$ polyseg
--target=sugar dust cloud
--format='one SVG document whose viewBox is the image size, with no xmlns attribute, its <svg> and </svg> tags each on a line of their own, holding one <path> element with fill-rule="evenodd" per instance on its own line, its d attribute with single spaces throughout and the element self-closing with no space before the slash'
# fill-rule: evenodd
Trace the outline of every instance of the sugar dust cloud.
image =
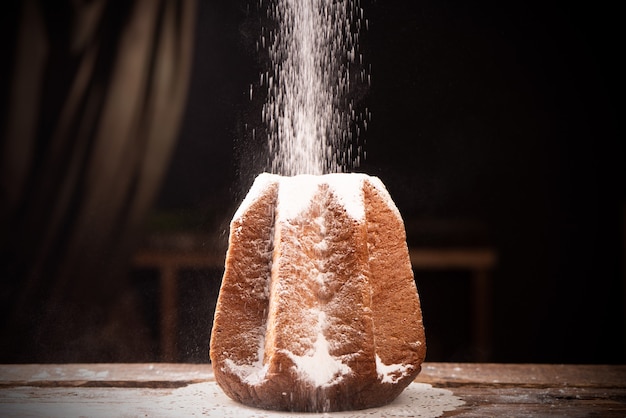
<svg viewBox="0 0 626 418">
<path fill-rule="evenodd" d="M 364 63 L 360 47 L 360 34 L 370 25 L 358 0 L 279 0 L 266 4 L 261 0 L 258 5 L 265 10 L 269 21 L 274 23 L 271 28 L 263 26 L 256 50 L 268 52 L 270 65 L 259 76 L 258 89 L 268 97 L 262 108 L 262 119 L 267 129 L 268 160 L 266 170 L 276 174 L 288 175 L 305 174 L 320 174 L 349 171 L 359 166 L 364 154 L 361 136 L 367 128 L 371 115 L 368 109 L 357 110 L 350 92 L 357 85 L 368 85 L 371 81 L 370 69 Z M 257 93 L 251 85 L 250 97 Z"/>
</svg>

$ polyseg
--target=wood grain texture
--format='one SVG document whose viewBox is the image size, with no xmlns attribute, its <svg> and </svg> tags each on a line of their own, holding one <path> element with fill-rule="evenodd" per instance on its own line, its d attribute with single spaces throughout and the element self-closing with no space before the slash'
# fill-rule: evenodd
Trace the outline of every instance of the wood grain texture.
<svg viewBox="0 0 626 418">
<path fill-rule="evenodd" d="M 439 388 L 444 388 L 463 400 L 465 404 L 442 415 L 460 417 L 512 416 L 542 417 L 551 416 L 585 417 L 589 416 L 626 417 L 626 365 L 481 364 L 477 363 L 427 363 L 416 380 Z M 211 366 L 206 364 L 160 364 L 74 364 L 52 365 L 0 365 L 0 411 L 2 416 L 19 416 L 23 412 L 33 412 L 28 406 L 36 403 L 45 407 L 38 416 L 54 415 L 62 407 L 71 416 L 81 416 L 76 411 L 88 410 L 90 416 L 107 416 L 113 406 L 130 411 L 124 416 L 176 416 L 175 405 L 184 416 L 186 407 L 171 403 L 173 392 L 197 383 L 214 382 Z M 210 411 L 210 400 L 206 399 L 202 410 Z"/>
</svg>

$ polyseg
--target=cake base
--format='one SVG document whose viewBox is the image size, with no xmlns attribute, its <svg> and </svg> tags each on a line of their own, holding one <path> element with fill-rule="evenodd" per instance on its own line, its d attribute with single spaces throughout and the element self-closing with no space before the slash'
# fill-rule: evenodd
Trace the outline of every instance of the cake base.
<svg viewBox="0 0 626 418">
<path fill-rule="evenodd" d="M 391 417 L 439 417 L 445 412 L 453 410 L 466 403 L 449 390 L 433 387 L 429 384 L 413 382 L 409 385 L 394 401 L 384 406 L 356 411 L 348 411 L 332 412 L 333 417 L 347 418 L 368 417 L 376 418 Z M 191 385 L 185 388 L 177 389 L 170 397 L 175 400 L 177 404 L 184 403 L 188 409 L 190 405 L 196 405 L 201 408 L 204 416 L 234 417 L 265 418 L 274 417 L 311 418 L 311 413 L 297 413 L 267 410 L 246 406 L 234 401 L 227 396 L 223 392 L 215 382 L 204 383 Z"/>
</svg>

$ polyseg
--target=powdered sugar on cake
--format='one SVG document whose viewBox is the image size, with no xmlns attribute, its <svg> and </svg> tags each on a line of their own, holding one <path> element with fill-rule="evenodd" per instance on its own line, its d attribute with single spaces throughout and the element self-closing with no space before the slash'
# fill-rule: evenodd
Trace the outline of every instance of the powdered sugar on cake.
<svg viewBox="0 0 626 418">
<path fill-rule="evenodd" d="M 233 220 L 238 219 L 260 195 L 271 183 L 279 183 L 279 202 L 284 218 L 293 219 L 309 206 L 312 196 L 317 190 L 321 184 L 327 184 L 350 216 L 354 219 L 360 220 L 365 217 L 362 184 L 366 179 L 379 193 L 385 200 L 390 208 L 400 216 L 399 212 L 384 185 L 379 178 L 360 173 L 335 173 L 318 176 L 306 174 L 288 177 L 267 173 L 261 173 L 257 177 L 245 198 L 234 215 Z"/>
<path fill-rule="evenodd" d="M 290 177 L 280 177 L 276 214 L 276 223 L 288 224 L 301 221 L 303 216 L 311 206 L 316 195 L 323 186 L 327 186 L 329 191 L 351 218 L 360 221 L 365 219 L 363 183 L 368 176 L 361 174 L 331 174 L 322 176 L 302 175 Z M 316 331 L 314 340 L 304 343 L 310 347 L 302 356 L 289 352 L 285 353 L 294 363 L 296 371 L 302 378 L 317 387 L 324 387 L 338 382 L 353 371 L 342 360 L 330 354 L 330 343 L 324 334 L 328 325 L 326 314 L 321 306 L 306 313 L 312 320 L 312 326 Z M 332 261 L 330 255 L 318 261 L 309 273 L 309 280 L 316 282 L 320 289 L 318 295 L 327 293 L 326 283 L 334 281 L 334 277 L 323 265 Z M 322 254 L 328 249 L 327 233 L 323 213 L 309 220 L 319 228 L 320 241 L 314 244 L 314 248 Z"/>
<path fill-rule="evenodd" d="M 329 174 L 321 176 L 309 175 L 300 175 L 289 177 L 275 176 L 279 182 L 278 208 L 279 212 L 278 216 L 282 219 L 294 219 L 309 207 L 312 198 L 322 184 L 326 184 L 348 214 L 354 219 L 359 220 L 364 219 L 365 214 L 362 184 L 368 176 L 356 173 L 349 174 L 345 173 Z"/>
<path fill-rule="evenodd" d="M 260 194 L 266 190 L 269 184 L 276 182 L 278 180 L 278 176 L 267 173 L 260 173 L 256 178 L 253 184 L 249 190 L 246 196 L 235 213 L 233 217 L 233 221 L 239 219 L 248 209 L 252 203 L 258 199 Z"/>
<path fill-rule="evenodd" d="M 393 201 L 389 193 L 383 183 L 378 177 L 372 176 L 367 177 L 369 183 L 375 188 L 378 194 L 385 202 L 387 207 L 392 210 L 397 218 L 402 219 L 399 210 Z"/>
<path fill-rule="evenodd" d="M 383 363 L 377 353 L 376 356 L 376 369 L 379 379 L 384 383 L 395 383 L 401 378 L 409 374 L 413 367 L 403 364 L 393 364 L 387 365 Z"/>
<path fill-rule="evenodd" d="M 324 387 L 340 381 L 343 376 L 353 371 L 339 359 L 329 354 L 330 345 L 323 332 L 327 325 L 326 318 L 326 314 L 320 310 L 317 313 L 317 337 L 311 349 L 303 356 L 297 356 L 292 353 L 287 353 L 294 363 L 298 373 L 304 380 L 308 381 L 317 387 Z"/>
<path fill-rule="evenodd" d="M 249 340 L 254 341 L 255 339 L 258 343 L 257 357 L 255 361 L 250 364 L 237 364 L 231 359 L 226 359 L 224 364 L 227 370 L 240 378 L 244 382 L 250 385 L 256 385 L 261 383 L 266 379 L 267 364 L 263 364 L 265 344 L 265 340 L 264 336 L 265 332 L 265 326 L 258 329 L 258 334 L 250 337 Z"/>
<path fill-rule="evenodd" d="M 329 174 L 322 177 L 324 182 L 328 184 L 333 194 L 339 201 L 341 205 L 352 218 L 357 220 L 361 220 L 365 218 L 365 212 L 363 190 L 363 183 L 367 177 L 366 175 L 357 173 L 349 174 L 337 173 L 339 174 Z"/>
<path fill-rule="evenodd" d="M 331 354 L 337 341 L 329 341 L 325 334 L 331 325 L 324 310 L 325 296 L 329 294 L 327 285 L 337 279 L 326 267 L 335 264 L 334 254 L 327 254 L 330 244 L 324 213 L 325 208 L 312 218 L 305 218 L 322 188 L 327 187 L 334 200 L 350 218 L 360 223 L 366 222 L 364 187 L 366 181 L 386 203 L 396 216 L 401 216 L 382 182 L 377 178 L 362 174 L 299 175 L 288 177 L 264 173 L 259 175 L 233 218 L 233 223 L 243 217 L 253 203 L 259 199 L 271 185 L 278 185 L 274 224 L 272 234 L 278 234 L 259 243 L 259 251 L 272 251 L 272 240 L 277 238 L 280 228 L 291 228 L 302 222 L 315 226 L 319 233 L 319 240 L 311 244 L 320 259 L 313 259 L 303 280 L 314 284 L 312 288 L 318 288 L 319 305 L 301 312 L 303 316 L 300 320 L 308 328 L 305 336 L 300 336 L 300 347 L 306 348 L 298 354 L 282 349 L 281 351 L 291 359 L 295 371 L 300 378 L 316 387 L 327 387 L 338 383 L 354 371 L 346 364 L 353 353 L 338 357 Z M 260 385 L 267 381 L 268 364 L 265 355 L 266 336 L 267 330 L 265 326 L 260 328 L 247 340 L 259 346 L 256 358 L 240 364 L 229 358 L 224 361 L 224 370 L 236 375 L 242 382 L 252 386 Z M 377 375 L 380 382 L 393 384 L 414 371 L 413 366 L 402 364 L 385 365 L 376 353 L 375 358 Z M 282 292 L 291 292 L 288 287 L 282 287 L 278 282 L 274 287 L 269 278 L 265 281 L 254 278 L 248 288 L 259 298 L 269 298 L 271 293 L 277 296 Z M 293 242 L 296 247 L 303 244 Z M 278 265 L 274 262 L 272 270 Z"/>
</svg>

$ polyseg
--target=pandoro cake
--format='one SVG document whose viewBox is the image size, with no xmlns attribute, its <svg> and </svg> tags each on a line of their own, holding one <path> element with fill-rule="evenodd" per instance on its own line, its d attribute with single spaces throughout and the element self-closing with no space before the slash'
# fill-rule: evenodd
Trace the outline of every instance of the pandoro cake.
<svg viewBox="0 0 626 418">
<path fill-rule="evenodd" d="M 387 190 L 378 178 L 362 174 L 302 175 L 287 177 L 264 173 L 259 175 L 231 221 L 224 275 L 216 308 L 210 344 L 210 356 L 217 383 L 229 397 L 246 405 L 274 410 L 324 412 L 361 409 L 384 405 L 396 398 L 419 374 L 426 350 L 420 303 L 411 267 L 403 221 Z"/>
</svg>

